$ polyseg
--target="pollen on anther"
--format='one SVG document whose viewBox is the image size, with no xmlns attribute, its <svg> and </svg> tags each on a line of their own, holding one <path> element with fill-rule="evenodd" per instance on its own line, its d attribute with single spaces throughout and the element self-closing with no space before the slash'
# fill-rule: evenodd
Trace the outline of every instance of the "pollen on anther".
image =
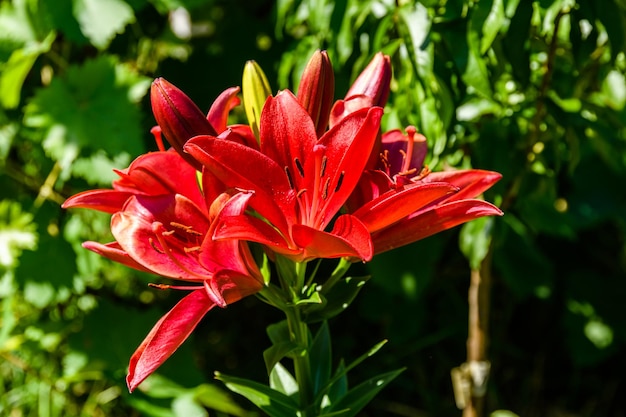
<svg viewBox="0 0 626 417">
<path fill-rule="evenodd" d="M 327 162 L 327 156 L 324 155 L 322 159 L 320 173 L 320 178 L 324 176 Z"/>
<path fill-rule="evenodd" d="M 189 247 L 191 248 L 184 247 L 184 252 L 187 253 L 199 251 L 202 248 L 199 246 L 195 246 L 193 247 Z"/>
<path fill-rule="evenodd" d="M 153 249 L 157 252 L 161 254 L 165 254 L 166 253 L 156 247 L 154 240 L 151 238 L 149 238 L 149 243 Z"/>
<path fill-rule="evenodd" d="M 326 199 L 328 194 L 328 190 L 330 183 L 330 176 L 325 182 L 322 194 L 322 199 Z"/>
</svg>

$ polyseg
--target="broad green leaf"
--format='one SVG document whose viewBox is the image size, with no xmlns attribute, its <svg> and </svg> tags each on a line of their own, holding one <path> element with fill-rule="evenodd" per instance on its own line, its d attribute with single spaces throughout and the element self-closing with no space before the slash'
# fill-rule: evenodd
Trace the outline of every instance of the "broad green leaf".
<svg viewBox="0 0 626 417">
<path fill-rule="evenodd" d="M 8 200 L 2 200 L 0 203 L 0 266 L 8 269 L 16 267 L 23 250 L 35 250 L 37 246 L 38 240 L 37 227 L 33 220 L 32 214 L 23 211 L 19 203 Z"/>
<path fill-rule="evenodd" d="M 196 401 L 206 407 L 220 412 L 239 417 L 245 417 L 251 414 L 249 413 L 237 404 L 229 394 L 229 393 L 214 384 L 202 384 L 193 389 Z"/>
<path fill-rule="evenodd" d="M 54 33 L 50 33 L 42 42 L 31 43 L 30 45 L 13 51 L 8 61 L 5 65 L 0 66 L 2 70 L 0 74 L 0 90 L 2 93 L 0 96 L 0 104 L 7 109 L 12 109 L 17 107 L 20 101 L 21 90 L 25 79 L 38 57 L 43 53 L 48 52 L 55 37 Z"/>
<path fill-rule="evenodd" d="M 249 400 L 259 408 L 271 417 L 291 417 L 295 416 L 299 408 L 297 403 L 290 397 L 265 385 L 246 379 L 229 376 L 216 372 L 215 377 L 226 385 L 230 390 L 243 396 Z"/>
<path fill-rule="evenodd" d="M 69 168 L 74 159 L 78 156 L 83 148 L 102 149 L 110 156 L 125 152 L 132 154 L 138 154 L 143 150 L 141 117 L 138 107 L 134 101 L 139 95 L 135 93 L 131 94 L 136 88 L 142 88 L 145 94 L 149 85 L 146 79 L 141 77 L 121 76 L 128 70 L 109 57 L 103 56 L 79 66 L 70 66 L 65 74 L 52 80 L 50 85 L 37 91 L 34 97 L 26 107 L 24 123 L 30 127 L 36 128 L 44 132 L 43 147 L 52 158 L 60 163 L 64 175 L 69 175 Z"/>
<path fill-rule="evenodd" d="M 402 19 L 411 41 L 409 48 L 413 55 L 418 74 L 426 80 L 431 79 L 433 67 L 433 50 L 429 40 L 429 34 L 431 29 L 432 21 L 427 8 L 419 2 L 413 6 L 400 8 L 399 14 Z"/>
<path fill-rule="evenodd" d="M 331 342 L 331 337 L 329 327 L 327 322 L 323 321 L 319 329 L 314 338 L 309 350 L 309 359 L 312 371 L 313 392 L 315 396 L 327 383 L 331 374 L 332 359 Z"/>
<path fill-rule="evenodd" d="M 71 168 L 72 175 L 76 177 L 84 178 L 89 185 L 96 186 L 109 185 L 111 182 L 119 177 L 113 170 L 128 166 L 130 162 L 130 155 L 124 152 L 117 155 L 111 160 L 104 152 L 100 150 L 93 154 L 87 158 L 78 158 L 72 163 Z"/>
<path fill-rule="evenodd" d="M 492 233 L 494 221 L 494 217 L 483 217 L 467 223 L 461 229 L 459 239 L 460 249 L 469 261 L 472 269 L 479 269 L 481 263 L 488 253 L 492 238 Z"/>
<path fill-rule="evenodd" d="M 493 0 L 490 12 L 485 20 L 482 28 L 482 32 L 480 52 L 481 54 L 485 54 L 489 49 L 500 31 L 507 23 L 507 19 L 506 19 L 503 0 Z M 485 3 L 481 2 L 482 3 L 477 3 L 477 7 L 481 7 Z"/>
<path fill-rule="evenodd" d="M 195 396 L 191 391 L 182 395 L 176 397 L 172 402 L 172 409 L 174 413 L 177 417 L 208 417 L 209 415 L 205 408 L 196 402 Z"/>
<path fill-rule="evenodd" d="M 270 387 L 286 395 L 291 396 L 294 394 L 298 393 L 299 389 L 296 381 L 292 374 L 279 362 L 275 364 L 275 365 L 270 374 Z"/>
<path fill-rule="evenodd" d="M 127 3 L 122 0 L 73 0 L 73 13 L 80 25 L 81 30 L 86 37 L 90 40 L 93 45 L 100 49 L 105 49 L 117 33 L 122 33 L 126 25 L 135 21 L 134 13 L 131 7 Z"/>
<path fill-rule="evenodd" d="M 170 408 L 162 407 L 164 406 L 154 404 L 153 401 L 134 395 L 130 395 L 124 400 L 134 409 L 141 413 L 142 416 L 151 417 L 178 417 Z"/>
<path fill-rule="evenodd" d="M 327 413 L 335 411 L 339 411 L 348 410 L 340 415 L 343 417 L 352 417 L 357 416 L 360 411 L 387 385 L 401 373 L 405 369 L 401 369 L 391 372 L 385 373 L 373 378 L 371 378 L 352 389 L 343 397 L 329 408 Z"/>
</svg>

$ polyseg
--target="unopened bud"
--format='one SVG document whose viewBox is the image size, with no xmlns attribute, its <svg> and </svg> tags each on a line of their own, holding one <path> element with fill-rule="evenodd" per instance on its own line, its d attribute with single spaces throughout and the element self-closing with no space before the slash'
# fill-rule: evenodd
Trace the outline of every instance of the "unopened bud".
<svg viewBox="0 0 626 417">
<path fill-rule="evenodd" d="M 255 61 L 251 60 L 245 64 L 243 74 L 242 87 L 244 107 L 249 124 L 258 141 L 260 126 L 260 118 L 262 110 L 266 100 L 271 94 L 271 89 L 266 76 L 260 66 Z"/>
<path fill-rule="evenodd" d="M 331 63 L 326 51 L 317 51 L 314 53 L 303 72 L 298 90 L 297 96 L 298 100 L 311 116 L 316 129 L 317 136 L 321 137 L 326 130 L 329 121 L 330 111 L 334 98 L 334 75 Z"/>
</svg>

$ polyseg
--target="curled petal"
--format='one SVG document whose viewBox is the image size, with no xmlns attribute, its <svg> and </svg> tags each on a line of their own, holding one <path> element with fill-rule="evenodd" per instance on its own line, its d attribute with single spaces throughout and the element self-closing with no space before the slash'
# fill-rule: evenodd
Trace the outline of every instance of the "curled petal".
<svg viewBox="0 0 626 417">
<path fill-rule="evenodd" d="M 352 215 L 342 215 L 336 219 L 332 232 L 326 232 L 303 225 L 294 225 L 293 230 L 293 236 L 294 240 L 299 247 L 305 248 L 304 253 L 296 260 L 304 260 L 316 258 L 337 258 L 341 257 L 356 258 L 360 259 L 364 261 L 369 261 L 373 256 L 373 246 L 369 231 L 361 221 Z"/>
<path fill-rule="evenodd" d="M 361 220 L 372 234 L 397 222 L 447 195 L 452 194 L 459 189 L 448 183 L 432 183 L 430 184 L 417 184 L 405 187 L 399 190 L 391 190 L 366 204 L 352 214 Z"/>
<path fill-rule="evenodd" d="M 240 100 L 237 96 L 241 88 L 237 87 L 231 87 L 220 94 L 211 106 L 207 116 L 207 119 L 216 132 L 220 133 L 227 129 L 228 114 L 233 108 L 240 104 Z"/>
<path fill-rule="evenodd" d="M 91 190 L 79 193 L 69 198 L 60 206 L 65 209 L 70 208 L 86 208 L 104 212 L 111 214 L 120 211 L 126 202 L 132 195 L 132 193 L 115 190 L 100 189 L 98 190 Z"/>
<path fill-rule="evenodd" d="M 207 312 L 216 305 L 208 296 L 204 288 L 200 287 L 200 289 L 193 291 L 181 300 L 165 315 L 158 321 L 130 359 L 129 370 L 126 380 L 130 393 L 173 354 L 187 338 Z"/>
<path fill-rule="evenodd" d="M 127 254 L 120 246 L 118 242 L 113 242 L 106 244 L 91 241 L 87 241 L 82 244 L 84 248 L 92 251 L 111 260 L 138 270 L 146 272 L 153 273 L 151 270 L 138 263 Z"/>
<path fill-rule="evenodd" d="M 437 233 L 478 218 L 486 216 L 502 216 L 502 211 L 490 203 L 480 200 L 460 200 L 434 207 L 419 214 L 396 223 L 372 235 L 376 254 L 412 243 Z"/>
<path fill-rule="evenodd" d="M 454 170 L 431 173 L 422 180 L 422 182 L 447 182 L 459 188 L 459 192 L 454 195 L 449 197 L 446 201 L 456 201 L 475 197 L 481 194 L 488 189 L 494 184 L 501 179 L 502 175 L 496 172 L 481 170 L 472 169 L 468 170 Z"/>
</svg>

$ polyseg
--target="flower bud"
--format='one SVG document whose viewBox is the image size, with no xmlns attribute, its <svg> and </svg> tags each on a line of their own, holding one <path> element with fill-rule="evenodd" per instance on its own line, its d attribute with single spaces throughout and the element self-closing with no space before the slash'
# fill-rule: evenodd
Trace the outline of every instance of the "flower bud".
<svg viewBox="0 0 626 417">
<path fill-rule="evenodd" d="M 357 78 L 350 88 L 343 100 L 338 100 L 333 107 L 331 111 L 330 122 L 331 127 L 336 124 L 347 115 L 362 108 L 374 106 L 384 107 L 389 95 L 392 72 L 390 60 L 389 56 L 383 55 L 379 51 L 368 65 Z"/>
<path fill-rule="evenodd" d="M 254 60 L 249 60 L 244 67 L 242 85 L 244 107 L 249 124 L 258 141 L 259 135 L 259 129 L 261 113 L 266 100 L 271 94 L 271 89 L 266 76 L 260 66 Z"/>
<path fill-rule="evenodd" d="M 172 84 L 162 78 L 157 78 L 151 85 L 151 103 L 154 116 L 166 139 L 179 154 L 196 169 L 200 169 L 201 165 L 192 157 L 183 151 L 183 147 L 187 140 L 198 135 L 218 135 L 215 131 L 202 112 L 188 96 Z"/>
<path fill-rule="evenodd" d="M 297 97 L 300 103 L 307 111 L 310 115 L 315 125 L 317 136 L 321 137 L 326 130 L 329 121 L 330 111 L 334 98 L 334 75 L 331 63 L 326 52 L 317 50 L 311 58 L 303 72 L 298 90 Z"/>
</svg>

